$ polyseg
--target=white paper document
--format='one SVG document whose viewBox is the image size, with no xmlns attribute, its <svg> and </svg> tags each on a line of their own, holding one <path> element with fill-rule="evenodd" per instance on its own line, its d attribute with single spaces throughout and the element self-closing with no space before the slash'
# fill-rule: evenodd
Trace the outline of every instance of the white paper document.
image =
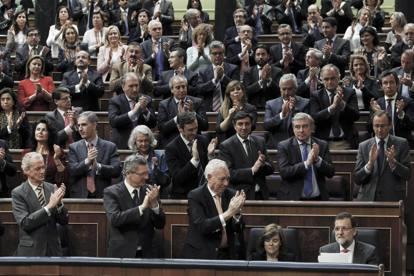
<svg viewBox="0 0 414 276">
<path fill-rule="evenodd" d="M 320 253 L 320 254 L 318 257 L 318 262 L 321 263 L 352 263 L 352 257 L 350 253 Z"/>
</svg>

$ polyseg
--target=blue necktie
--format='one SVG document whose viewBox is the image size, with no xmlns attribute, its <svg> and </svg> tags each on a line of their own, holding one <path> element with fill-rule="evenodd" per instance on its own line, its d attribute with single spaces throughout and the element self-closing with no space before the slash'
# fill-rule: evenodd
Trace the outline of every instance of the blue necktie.
<svg viewBox="0 0 414 276">
<path fill-rule="evenodd" d="M 162 47 L 162 44 L 161 39 L 158 46 L 159 47 L 158 52 L 156 55 L 156 73 L 155 80 L 159 80 L 160 77 L 162 72 L 163 72 L 163 67 L 164 59 Z"/>
<path fill-rule="evenodd" d="M 304 193 L 305 197 L 309 197 L 311 196 L 313 191 L 312 178 L 312 174 L 313 166 L 310 166 L 307 171 L 305 175 L 304 182 Z M 308 156 L 308 151 L 307 147 L 308 145 L 307 143 L 303 143 L 301 144 L 302 148 L 302 158 L 304 162 L 307 160 Z"/>
</svg>

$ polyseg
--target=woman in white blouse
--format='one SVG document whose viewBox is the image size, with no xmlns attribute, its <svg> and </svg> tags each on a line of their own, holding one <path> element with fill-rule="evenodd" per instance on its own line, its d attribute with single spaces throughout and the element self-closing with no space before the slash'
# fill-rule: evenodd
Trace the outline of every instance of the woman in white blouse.
<svg viewBox="0 0 414 276">
<path fill-rule="evenodd" d="M 102 74 L 102 79 L 105 81 L 109 81 L 112 65 L 124 59 L 125 54 L 128 47 L 121 42 L 121 37 L 120 32 L 117 26 L 112 25 L 108 27 L 108 31 L 105 37 L 105 45 L 100 47 L 97 60 L 97 67 L 98 73 Z"/>
<path fill-rule="evenodd" d="M 202 65 L 212 64 L 211 63 L 209 51 L 209 45 L 213 39 L 212 31 L 213 31 L 212 25 L 208 24 L 200 23 L 193 31 L 192 36 L 193 42 L 193 46 L 188 48 L 186 52 L 187 56 L 187 65 L 186 63 L 188 69 L 194 71 L 198 71 Z"/>
<path fill-rule="evenodd" d="M 83 37 L 82 44 L 83 44 L 87 45 L 89 53 L 92 56 L 97 56 L 97 53 L 100 47 L 104 45 L 105 39 L 106 34 L 108 29 L 104 26 L 104 15 L 102 11 L 100 10 L 95 10 L 93 13 L 92 22 L 93 28 L 88 30 L 85 32 Z"/>
<path fill-rule="evenodd" d="M 25 10 L 21 9 L 22 10 L 16 11 L 14 18 L 13 23 L 9 29 L 7 35 L 6 50 L 5 55 L 8 55 L 12 53 L 19 47 L 20 47 L 26 43 L 26 34 L 28 27 L 28 23 L 27 16 Z"/>
<path fill-rule="evenodd" d="M 349 40 L 350 42 L 350 47 L 352 52 L 360 47 L 361 47 L 360 38 L 360 31 L 363 27 L 371 25 L 372 21 L 372 18 L 371 13 L 369 9 L 365 7 L 364 7 L 359 10 L 357 14 L 356 19 L 347 29 L 344 35 L 343 39 Z"/>
<path fill-rule="evenodd" d="M 50 26 L 48 37 L 46 41 L 47 47 L 48 45 L 51 49 L 51 54 L 52 58 L 57 58 L 59 54 L 59 48 L 63 48 L 63 44 L 62 33 L 66 26 L 72 25 L 72 23 L 70 19 L 68 8 L 65 6 L 60 6 L 57 11 L 55 25 Z M 77 32 L 78 32 L 77 26 L 73 25 Z"/>
</svg>

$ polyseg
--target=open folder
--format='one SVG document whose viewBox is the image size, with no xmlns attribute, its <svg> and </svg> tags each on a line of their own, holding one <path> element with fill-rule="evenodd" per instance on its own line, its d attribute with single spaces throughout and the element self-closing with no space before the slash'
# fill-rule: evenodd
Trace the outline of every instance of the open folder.
<svg viewBox="0 0 414 276">
<path fill-rule="evenodd" d="M 352 257 L 351 253 L 320 253 L 320 254 L 318 257 L 318 262 L 321 263 L 352 263 Z"/>
</svg>

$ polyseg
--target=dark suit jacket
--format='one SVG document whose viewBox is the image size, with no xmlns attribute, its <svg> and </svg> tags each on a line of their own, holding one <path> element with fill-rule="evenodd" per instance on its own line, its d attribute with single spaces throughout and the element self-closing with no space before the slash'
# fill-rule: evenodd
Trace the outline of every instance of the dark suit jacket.
<svg viewBox="0 0 414 276">
<path fill-rule="evenodd" d="M 209 65 L 199 70 L 199 82 L 197 86 L 197 93 L 198 97 L 203 98 L 203 105 L 207 111 L 212 111 L 212 105 L 213 95 L 216 88 L 215 84 L 213 83 L 214 73 L 212 65 Z M 220 81 L 222 98 L 224 98 L 226 88 L 228 83 L 232 80 L 240 80 L 240 73 L 239 69 L 236 65 L 224 62 L 224 75 L 222 80 Z"/>
<path fill-rule="evenodd" d="M 372 138 L 363 142 L 359 146 L 358 153 L 354 173 L 354 180 L 356 184 L 360 185 L 357 200 L 364 201 L 391 201 L 406 200 L 406 183 L 409 179 L 411 175 L 411 169 L 409 151 L 409 146 L 407 140 L 404 138 L 390 135 L 388 140 L 387 147 L 388 148 L 394 145 L 395 149 L 396 168 L 392 171 L 385 157 L 381 172 L 378 171 L 377 161 L 375 162 L 373 170 L 371 173 L 367 173 L 364 168 L 369 159 L 369 153 L 372 145 L 376 143 L 375 138 Z"/>
<path fill-rule="evenodd" d="M 345 40 L 337 36 L 333 43 L 333 50 L 332 54 L 328 57 L 323 56 L 321 68 L 322 67 L 327 64 L 331 63 L 337 66 L 340 70 L 342 78 L 344 76 L 345 72 L 348 68 L 349 57 L 351 53 L 349 40 Z M 322 39 L 315 42 L 314 47 L 315 48 L 322 51 L 323 48 L 327 42 L 327 39 Z"/>
<path fill-rule="evenodd" d="M 362 264 L 367 264 L 378 265 L 379 263 L 379 259 L 377 251 L 375 247 L 375 246 L 368 244 L 363 242 L 355 241 L 355 245 L 353 259 L 353 263 Z M 335 242 L 322 246 L 319 251 L 322 253 L 340 253 L 340 248 L 339 243 Z"/>
<path fill-rule="evenodd" d="M 160 20 L 162 24 L 163 28 L 163 34 L 166 35 L 172 35 L 172 28 L 171 26 L 174 21 L 174 10 L 172 2 L 168 0 L 160 0 L 160 11 L 161 13 Z M 148 10 L 152 17 L 154 10 L 154 1 L 152 0 L 146 0 L 143 4 L 143 8 Z"/>
<path fill-rule="evenodd" d="M 289 72 L 284 72 L 287 73 L 292 73 L 296 75 L 298 71 L 305 68 L 305 62 L 306 50 L 304 46 L 295 42 L 292 39 L 291 43 L 291 47 L 294 60 L 293 61 L 289 66 Z M 281 43 L 277 43 L 277 44 L 271 47 L 270 50 L 270 54 L 272 58 L 272 63 L 283 70 L 283 66 L 280 62 L 283 56 L 282 54 L 283 52 L 282 45 Z"/>
<path fill-rule="evenodd" d="M 404 41 L 400 41 L 392 47 L 391 52 L 391 65 L 393 68 L 396 67 L 401 66 L 401 56 L 405 50 L 409 49 L 410 48 Z"/>
<path fill-rule="evenodd" d="M 128 140 L 131 132 L 135 126 L 140 125 L 145 125 L 153 129 L 156 125 L 156 117 L 154 111 L 152 107 L 152 99 L 147 95 L 140 95 L 147 98 L 148 102 L 147 108 L 148 110 L 144 112 L 138 112 L 136 115 L 138 120 L 132 121 L 129 116 L 127 112 L 131 111 L 130 104 L 127 99 L 125 94 L 121 94 L 115 96 L 110 99 L 108 107 L 108 115 L 110 124 L 112 128 L 111 137 L 112 142 L 117 145 L 118 149 L 128 149 Z M 145 118 L 149 115 L 148 119 Z"/>
<path fill-rule="evenodd" d="M 148 33 L 142 37 L 141 36 L 141 28 L 139 24 L 137 24 L 136 27 L 131 30 L 130 29 L 130 34 L 128 37 L 128 44 L 130 44 L 132 42 L 142 43 L 143 41 L 151 39 L 151 37 Z"/>
<path fill-rule="evenodd" d="M 122 90 L 121 80 L 124 75 L 129 72 L 128 63 L 129 62 L 123 61 L 117 63 L 112 66 L 110 81 L 110 90 L 115 91 L 117 95 L 124 93 L 123 88 Z M 152 95 L 153 91 L 152 74 L 152 67 L 147 64 L 143 64 L 142 73 L 141 76 L 139 72 L 135 72 L 137 76 L 141 82 L 140 89 L 140 93 L 148 95 Z"/>
<path fill-rule="evenodd" d="M 259 110 L 263 110 L 267 101 L 276 98 L 280 96 L 279 84 L 279 80 L 283 73 L 281 69 L 273 65 L 271 67 L 271 82 L 264 82 L 260 86 L 259 79 L 259 70 L 257 66 L 251 66 L 248 71 L 244 74 L 243 79 L 243 84 L 245 85 L 249 103 L 256 106 Z"/>
<path fill-rule="evenodd" d="M 82 107 L 83 110 L 98 111 L 100 110 L 99 105 L 99 98 L 103 96 L 104 92 L 104 86 L 102 78 L 100 74 L 95 70 L 91 68 L 88 68 L 88 77 L 89 83 L 88 87 L 82 87 L 79 93 L 75 93 L 75 86 L 80 83 L 79 76 L 76 69 L 68 72 L 64 73 L 61 85 L 67 87 L 70 91 L 72 99 L 72 105 Z"/>
<path fill-rule="evenodd" d="M 237 27 L 235 26 L 230 26 L 232 27 L 228 27 L 225 31 L 224 39 L 224 43 L 226 47 L 232 43 L 236 43 L 235 39 L 238 35 Z"/>
<path fill-rule="evenodd" d="M 69 137 L 68 136 L 64 129 L 65 128 L 65 124 L 64 119 L 57 109 L 53 111 L 49 112 L 45 115 L 45 119 L 48 121 L 49 125 L 53 127 L 57 132 L 57 143 L 58 145 L 62 145 L 64 146 L 67 142 Z M 72 137 L 73 141 L 77 141 L 81 139 L 80 135 L 78 131 L 73 131 L 72 133 Z"/>
<path fill-rule="evenodd" d="M 144 41 L 140 44 L 143 50 L 144 58 L 144 63 L 149 65 L 152 67 L 153 77 L 154 80 L 158 80 L 155 77 L 156 70 L 157 70 L 159 66 L 160 65 L 156 63 L 156 58 L 152 58 L 152 43 L 153 43 L 151 39 Z M 163 50 L 163 63 L 162 65 L 163 71 L 169 70 L 170 68 L 168 60 L 168 55 Z M 162 36 L 160 39 L 162 44 L 167 43 L 168 43 L 172 40 L 170 38 Z"/>
<path fill-rule="evenodd" d="M 358 108 L 356 94 L 354 89 L 344 88 L 344 94 L 345 108 L 341 111 L 338 109 L 336 113 L 330 113 L 328 110 L 330 103 L 329 97 L 325 89 L 321 89 L 316 94 L 311 96 L 310 103 L 310 115 L 314 118 L 316 126 L 315 136 L 324 140 L 328 140 L 334 122 L 339 122 L 339 125 L 344 133 L 344 137 L 353 148 L 357 148 L 358 142 L 358 134 L 354 125 L 354 122 L 358 120 L 360 115 Z"/>
<path fill-rule="evenodd" d="M 283 101 L 282 97 L 277 98 L 266 102 L 266 105 L 264 121 L 264 126 L 265 130 L 269 131 L 271 135 L 268 135 L 267 147 L 270 149 L 275 149 L 280 141 L 287 139 L 293 135 L 292 122 L 291 120 L 296 113 L 301 112 L 309 113 L 310 108 L 309 105 L 309 100 L 296 95 L 296 102 L 295 107 L 292 114 L 288 114 L 285 118 L 281 119 L 280 116 L 282 109 Z"/>
<path fill-rule="evenodd" d="M 306 19 L 306 17 L 302 16 L 301 11 L 294 8 L 292 9 L 293 13 L 293 21 L 291 16 L 286 14 L 286 6 L 281 4 L 274 8 L 275 17 L 276 21 L 280 24 L 287 24 L 291 26 L 293 32 L 296 33 L 301 33 L 301 24 L 302 20 Z M 295 20 L 298 30 L 295 32 L 293 25 Z"/>
<path fill-rule="evenodd" d="M 400 65 L 399 67 L 393 68 L 392 71 L 393 71 L 397 74 L 399 78 L 401 78 L 403 77 L 405 73 L 403 68 Z M 414 99 L 414 91 L 410 88 L 412 87 L 408 87 L 409 98 L 412 99 Z M 399 96 L 400 95 L 402 95 L 402 90 L 403 86 L 400 81 L 398 91 Z M 411 76 L 411 79 L 414 79 L 414 71 L 413 71 L 408 74 Z"/>
<path fill-rule="evenodd" d="M 66 207 L 54 208 L 50 210 L 51 216 L 48 215 L 45 209 L 41 206 L 36 194 L 26 180 L 12 191 L 12 206 L 13 214 L 19 228 L 19 242 L 16 253 L 17 256 L 62 256 L 62 250 L 56 224 L 64 225 L 68 224 L 68 213 Z M 45 202 L 48 203 L 52 192 L 54 191 L 54 185 L 43 181 Z"/>
<path fill-rule="evenodd" d="M 96 147 L 98 151 L 98 155 L 96 160 L 101 166 L 99 173 L 94 175 L 96 190 L 96 194 L 97 198 L 102 198 L 104 189 L 111 184 L 112 178 L 118 177 L 121 172 L 120 161 L 116 145 L 109 141 L 98 138 Z M 71 144 L 69 147 L 68 161 L 69 165 L 69 171 L 71 178 L 71 184 L 69 187 L 70 197 L 77 198 L 87 198 L 88 192 L 86 183 L 88 172 L 89 174 L 90 168 L 85 164 L 85 160 L 87 157 L 87 147 L 84 139 Z"/>
<path fill-rule="evenodd" d="M 15 69 L 14 69 L 18 74 L 18 80 L 21 80 L 25 78 L 26 70 L 26 64 L 29 58 L 29 47 L 27 43 L 25 43 L 22 47 L 18 47 L 16 50 Z M 44 74 L 47 75 L 53 70 L 53 65 L 51 55 L 51 51 L 49 51 L 49 53 L 44 56 L 43 57 L 45 63 Z M 44 46 L 40 44 L 36 47 L 38 47 L 38 51 L 40 52 Z"/>
<path fill-rule="evenodd" d="M 191 191 L 188 196 L 188 204 L 189 228 L 182 253 L 182 258 L 201 259 L 218 259 L 218 250 L 223 232 L 223 228 L 219 216 L 214 200 L 207 187 L 208 183 Z M 232 218 L 226 222 L 226 231 L 228 242 L 230 257 L 232 259 L 239 259 L 239 254 L 245 250 L 236 247 L 236 240 L 239 239 L 239 243 L 243 244 L 242 236 L 244 224 L 242 220 L 238 222 Z M 224 212 L 228 209 L 229 203 L 235 192 L 227 188 L 221 195 L 221 204 Z"/>
<path fill-rule="evenodd" d="M 165 215 L 160 205 L 159 214 L 157 214 L 150 208 L 145 209 L 140 216 L 139 207 L 135 206 L 131 196 L 124 182 L 122 182 L 108 187 L 104 191 L 104 198 L 103 202 L 109 224 L 109 242 L 107 254 L 108 257 L 125 258 L 135 258 L 137 248 L 141 245 L 143 257 L 148 258 L 152 258 L 161 257 L 154 254 L 153 249 L 154 228 L 161 229 L 165 226 Z M 140 189 L 146 189 L 149 185 L 145 185 Z M 144 199 L 140 197 L 140 205 Z M 142 191 L 140 194 L 145 195 Z"/>
<path fill-rule="evenodd" d="M 351 7 L 349 1 L 342 1 L 345 2 L 341 10 L 343 10 L 344 14 L 342 15 L 337 12 L 334 12 L 331 16 L 337 19 L 337 33 L 345 33 L 348 26 L 352 24 L 353 15 Z M 322 17 L 328 17 L 327 12 L 329 12 L 332 8 L 332 6 L 331 1 L 327 0 L 323 0 L 322 2 L 321 13 Z"/>
<path fill-rule="evenodd" d="M 239 41 L 240 42 L 235 42 L 228 45 L 227 44 L 226 51 L 226 57 L 225 61 L 232 64 L 240 66 L 241 65 L 241 61 L 238 55 L 242 52 L 241 42 Z M 249 52 L 249 65 L 252 66 L 256 64 L 255 62 L 254 55 L 254 50 L 252 49 L 255 49 L 257 43 L 256 40 L 252 39 L 252 48 Z"/>
<path fill-rule="evenodd" d="M 14 82 L 12 78 L 6 74 L 4 74 L 2 80 L 0 82 L 0 90 L 7 87 L 9 88 L 13 88 L 14 84 Z"/>
<path fill-rule="evenodd" d="M 158 96 L 157 97 L 161 96 L 165 99 L 171 96 L 171 91 L 169 85 L 169 81 L 174 75 L 174 70 L 169 70 L 162 72 L 161 77 L 157 84 L 154 87 L 154 96 Z M 184 73 L 184 75 L 187 80 L 188 85 L 187 88 L 188 94 L 195 97 L 198 91 L 197 86 L 199 78 L 199 74 L 192 71 L 185 68 Z"/>
<path fill-rule="evenodd" d="M 133 29 L 137 24 L 136 20 L 131 20 L 132 13 L 137 10 L 132 7 L 128 7 L 127 17 L 128 27 L 128 34 L 126 34 L 126 27 L 124 21 L 122 20 L 122 16 L 121 11 L 119 6 L 117 9 L 113 9 L 110 13 L 111 21 L 113 25 L 117 26 L 120 31 L 122 36 L 129 35 Z"/>
<path fill-rule="evenodd" d="M 398 95 L 396 99 L 399 100 L 403 100 L 407 104 L 404 110 L 405 114 L 403 119 L 398 118 L 396 111 L 393 116 L 394 118 L 394 125 L 395 135 L 397 136 L 406 138 L 410 143 L 414 143 L 414 138 L 411 132 L 414 128 L 414 101 L 408 98 L 403 97 Z M 377 104 L 378 103 L 382 110 L 386 110 L 386 104 L 385 99 L 386 98 L 382 97 L 377 100 Z"/>
<path fill-rule="evenodd" d="M 189 191 L 199 186 L 200 182 L 198 175 L 198 167 L 197 168 L 190 162 L 192 155 L 182 139 L 181 136 L 178 136 L 168 144 L 165 149 L 166 160 L 172 180 L 171 198 L 186 198 Z M 199 166 L 201 166 L 203 172 L 208 160 L 207 151 L 208 143 L 207 139 L 201 135 L 197 135 L 197 147 L 200 158 Z"/>
<path fill-rule="evenodd" d="M 306 84 L 305 81 L 306 79 L 309 75 L 309 68 L 304 68 L 306 69 L 299 70 L 297 74 L 297 79 L 298 87 L 296 93 L 296 95 L 300 96 L 304 98 L 310 98 L 310 84 Z M 317 86 L 317 90 L 323 89 L 324 86 L 322 82 L 318 80 Z"/>
<path fill-rule="evenodd" d="M 301 149 L 296 137 L 292 137 L 280 142 L 277 147 L 278 151 L 277 157 L 281 176 L 283 181 L 280 189 L 280 193 L 278 193 L 278 199 L 283 200 L 301 200 L 304 183 L 304 179 L 307 171 L 304 164 L 302 157 Z M 311 139 L 312 143 L 318 144 L 320 149 L 319 155 L 322 161 L 319 167 L 314 165 L 314 171 L 317 183 L 319 188 L 321 200 L 328 200 L 329 198 L 328 192 L 326 186 L 325 179 L 326 177 L 330 178 L 334 176 L 335 171 L 331 159 L 327 142 L 313 137 Z"/>
<path fill-rule="evenodd" d="M 267 158 L 265 165 L 261 167 L 257 173 L 254 176 L 251 169 L 258 158 L 258 151 L 266 155 L 266 148 L 264 138 L 250 135 L 250 144 L 253 155 L 254 156 L 248 157 L 241 142 L 238 139 L 237 135 L 232 136 L 220 144 L 220 159 L 226 161 L 230 171 L 230 183 L 235 189 L 239 190 L 243 189 L 245 191 L 247 199 L 255 199 L 255 185 L 258 184 L 263 198 L 268 200 L 269 192 L 266 182 L 266 176 L 273 173 L 274 169 L 270 161 Z"/>
<path fill-rule="evenodd" d="M 179 133 L 176 122 L 175 123 L 174 119 L 177 115 L 178 107 L 173 96 L 164 100 L 159 103 L 158 116 L 158 127 L 161 133 L 160 142 L 162 146 L 165 146 L 176 137 Z M 185 97 L 193 102 L 193 111 L 196 112 L 199 133 L 203 131 L 208 129 L 208 121 L 205 108 L 200 98 L 189 96 Z"/>
<path fill-rule="evenodd" d="M 8 197 L 10 196 L 10 192 L 9 192 L 11 187 L 7 183 L 7 176 L 14 176 L 16 173 L 16 167 L 10 154 L 5 140 L 0 140 L 0 148 L 4 148 L 6 153 L 4 159 L 0 161 L 0 193 L 1 197 Z"/>
<path fill-rule="evenodd" d="M 380 97 L 379 92 L 379 86 L 376 79 L 366 78 L 364 81 L 364 87 L 361 89 L 362 93 L 362 98 L 364 105 L 364 109 L 362 110 L 370 110 L 370 103 L 371 99 L 376 99 Z M 354 79 L 351 82 L 351 87 L 350 85 L 351 89 L 356 82 Z"/>
</svg>

